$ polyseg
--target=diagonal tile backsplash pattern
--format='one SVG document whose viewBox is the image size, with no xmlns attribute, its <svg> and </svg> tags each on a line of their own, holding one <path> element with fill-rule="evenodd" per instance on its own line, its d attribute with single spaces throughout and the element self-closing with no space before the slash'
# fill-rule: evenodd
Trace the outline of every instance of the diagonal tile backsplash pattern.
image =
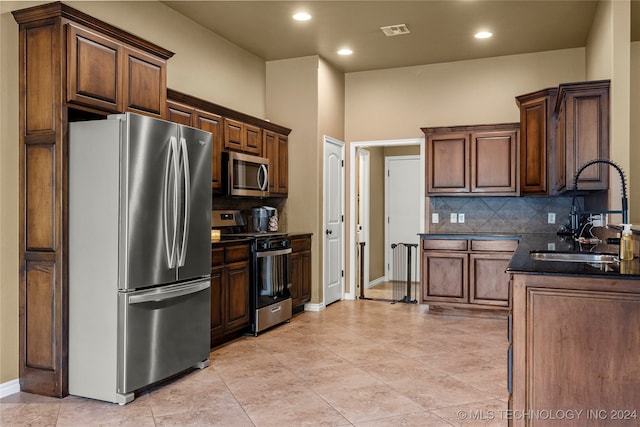
<svg viewBox="0 0 640 427">
<path fill-rule="evenodd" d="M 429 233 L 460 233 L 483 232 L 510 233 L 533 233 L 556 232 L 561 225 L 567 225 L 573 197 L 433 197 L 429 198 L 430 212 L 439 214 L 439 224 L 429 224 Z M 465 223 L 450 223 L 450 213 L 465 213 Z M 556 213 L 556 224 L 548 224 L 548 213 Z M 577 197 L 576 202 L 578 209 L 582 208 L 584 202 L 582 197 Z"/>
</svg>

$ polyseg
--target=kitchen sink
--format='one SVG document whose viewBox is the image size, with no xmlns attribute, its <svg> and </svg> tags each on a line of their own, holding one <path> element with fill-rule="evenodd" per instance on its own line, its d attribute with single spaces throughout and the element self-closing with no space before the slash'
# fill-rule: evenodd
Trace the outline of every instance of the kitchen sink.
<svg viewBox="0 0 640 427">
<path fill-rule="evenodd" d="M 617 254 L 605 253 L 570 252 L 540 251 L 530 251 L 530 258 L 534 260 L 547 261 L 575 262 L 586 263 L 599 263 L 603 264 L 620 262 Z"/>
</svg>

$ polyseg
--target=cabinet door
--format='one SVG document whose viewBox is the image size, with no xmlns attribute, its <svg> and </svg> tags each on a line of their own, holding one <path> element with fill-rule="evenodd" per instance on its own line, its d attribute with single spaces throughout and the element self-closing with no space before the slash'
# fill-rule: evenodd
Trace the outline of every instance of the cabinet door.
<svg viewBox="0 0 640 427">
<path fill-rule="evenodd" d="M 258 127 L 247 124 L 243 124 L 243 130 L 244 134 L 243 141 L 242 150 L 247 153 L 258 155 L 262 154 L 261 153 L 262 147 L 262 129 Z"/>
<path fill-rule="evenodd" d="M 549 106 L 547 97 L 543 97 L 529 102 L 520 104 L 520 117 L 521 123 L 520 146 L 520 189 L 522 194 L 547 194 L 548 191 L 547 152 L 549 142 L 547 138 L 547 127 L 551 125 L 548 121 Z"/>
<path fill-rule="evenodd" d="M 121 63 L 123 59 L 123 50 L 121 45 L 114 40 L 97 34 L 73 24 L 67 24 L 67 101 L 112 112 L 123 112 L 123 101 L 122 96 L 123 80 Z"/>
<path fill-rule="evenodd" d="M 277 182 L 277 186 L 276 190 L 277 194 L 284 195 L 288 195 L 288 137 L 283 135 L 278 135 L 278 159 Z"/>
<path fill-rule="evenodd" d="M 425 278 L 423 289 L 422 302 L 428 303 L 433 302 L 443 302 L 468 303 L 468 255 L 464 253 L 425 251 L 423 252 L 422 267 L 422 271 Z"/>
<path fill-rule="evenodd" d="M 243 135 L 244 137 L 243 123 L 232 119 L 224 118 L 224 148 L 237 151 L 243 151 Z"/>
<path fill-rule="evenodd" d="M 135 49 L 125 47 L 124 52 L 123 93 L 125 110 L 144 114 L 162 118 L 166 118 L 166 62 L 156 57 Z"/>
<path fill-rule="evenodd" d="M 223 142 L 222 117 L 214 114 L 198 110 L 196 110 L 195 117 L 195 127 L 212 133 L 212 191 L 216 192 L 220 192 L 222 188 L 222 160 Z"/>
<path fill-rule="evenodd" d="M 211 303 L 210 326 L 210 334 L 212 338 L 222 334 L 224 331 L 224 306 L 223 302 L 225 299 L 225 295 L 224 291 L 225 287 L 224 267 L 219 267 L 217 268 L 212 268 L 211 273 Z"/>
<path fill-rule="evenodd" d="M 482 304 L 508 307 L 509 291 L 509 281 L 511 277 L 505 272 L 512 255 L 511 253 L 488 253 L 478 254 L 470 254 L 469 302 L 472 304 Z"/>
<path fill-rule="evenodd" d="M 262 151 L 262 155 L 268 158 L 270 162 L 269 167 L 269 187 L 270 195 L 282 195 L 286 196 L 288 193 L 288 137 L 271 131 L 265 130 L 263 136 L 264 141 Z"/>
<path fill-rule="evenodd" d="M 176 123 L 188 126 L 193 126 L 193 118 L 195 110 L 189 106 L 169 101 L 167 103 L 167 120 Z"/>
<path fill-rule="evenodd" d="M 480 132 L 471 134 L 471 191 L 475 193 L 495 193 L 518 195 L 517 176 L 517 163 L 518 131 L 514 129 L 510 131 Z"/>
<path fill-rule="evenodd" d="M 562 103 L 557 111 L 556 130 L 556 135 L 552 152 L 553 154 L 553 167 L 554 175 L 553 180 L 554 192 L 558 193 L 566 190 L 567 182 L 574 177 L 567 177 L 567 169 L 565 133 L 565 124 L 566 120 L 565 113 L 565 107 Z"/>
<path fill-rule="evenodd" d="M 228 265 L 226 270 L 227 282 L 227 300 L 226 308 L 227 312 L 226 327 L 227 331 L 239 329 L 249 325 L 250 319 L 250 275 L 248 262 L 241 262 Z"/>
<path fill-rule="evenodd" d="M 566 190 L 573 190 L 574 175 L 582 165 L 591 160 L 601 158 L 608 158 L 609 154 L 609 82 L 588 82 L 574 86 L 566 85 L 561 85 L 562 105 L 564 109 L 562 129 L 566 153 Z M 581 174 L 578 186 L 579 190 L 599 190 L 608 189 L 609 167 L 604 164 L 597 164 L 589 167 Z"/>
<path fill-rule="evenodd" d="M 427 194 L 433 194 L 462 193 L 470 191 L 469 166 L 470 165 L 469 154 L 470 134 L 458 133 L 451 134 L 431 135 L 427 137 L 427 152 L 426 156 L 427 168 Z"/>
</svg>

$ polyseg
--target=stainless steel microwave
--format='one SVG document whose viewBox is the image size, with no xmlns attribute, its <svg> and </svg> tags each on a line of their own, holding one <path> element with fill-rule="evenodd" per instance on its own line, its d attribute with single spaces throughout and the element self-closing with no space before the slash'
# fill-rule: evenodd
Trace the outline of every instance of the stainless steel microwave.
<svg viewBox="0 0 640 427">
<path fill-rule="evenodd" d="M 262 197 L 269 197 L 269 159 L 257 156 L 234 152 L 225 152 L 223 156 L 223 162 L 225 169 L 226 188 L 229 196 Z"/>
</svg>

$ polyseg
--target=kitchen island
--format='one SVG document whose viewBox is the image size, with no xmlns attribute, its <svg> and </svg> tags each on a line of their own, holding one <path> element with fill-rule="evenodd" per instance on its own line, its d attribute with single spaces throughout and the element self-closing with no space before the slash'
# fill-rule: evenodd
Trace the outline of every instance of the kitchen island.
<svg viewBox="0 0 640 427">
<path fill-rule="evenodd" d="M 548 253 L 568 252 L 574 254 L 617 253 L 617 245 L 579 245 L 570 239 L 551 234 L 524 235 L 507 268 L 511 278 L 511 288 L 508 336 L 509 340 L 509 425 L 573 425 L 578 426 L 599 425 L 639 425 L 640 412 L 640 262 L 637 257 L 633 261 L 613 262 L 577 262 L 536 260 L 531 256 L 531 252 Z"/>
</svg>

